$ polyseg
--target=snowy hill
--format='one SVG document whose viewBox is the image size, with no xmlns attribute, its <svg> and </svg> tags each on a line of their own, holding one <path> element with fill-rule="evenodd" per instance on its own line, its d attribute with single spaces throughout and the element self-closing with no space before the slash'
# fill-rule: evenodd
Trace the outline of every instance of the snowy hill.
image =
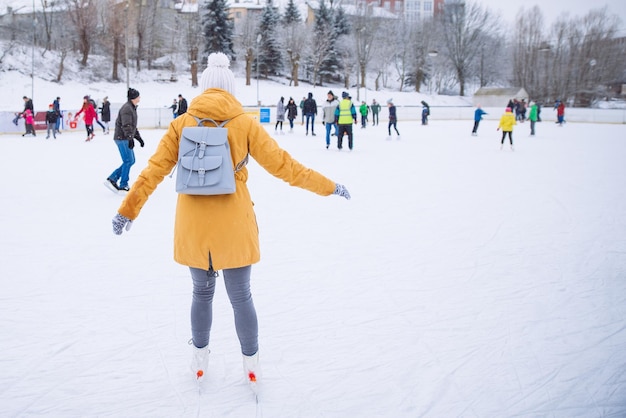
<svg viewBox="0 0 626 418">
<path fill-rule="evenodd" d="M 84 95 L 89 95 L 98 100 L 107 95 L 112 102 L 124 102 L 126 95 L 126 75 L 122 68 L 119 82 L 110 82 L 111 65 L 104 57 L 90 56 L 88 68 L 81 68 L 77 55 L 70 55 L 64 62 L 65 69 L 60 84 L 56 80 L 60 59 L 55 52 L 48 52 L 43 56 L 40 50 L 36 48 L 33 65 L 31 46 L 22 45 L 13 48 L 0 65 L 0 87 L 4 93 L 0 102 L 0 110 L 11 111 L 23 109 L 22 97 L 25 95 L 33 98 L 36 109 L 43 110 L 58 96 L 62 96 L 62 104 L 71 108 L 79 106 Z M 169 79 L 170 74 L 160 70 L 144 70 L 137 72 L 131 68 L 130 85 L 141 92 L 142 100 L 141 106 L 146 108 L 168 106 L 180 94 L 189 99 L 196 96 L 199 92 L 197 88 L 191 87 L 191 77 L 189 73 L 178 73 L 178 82 L 161 82 L 155 81 L 164 78 Z M 311 91 L 319 102 L 326 99 L 326 94 L 330 88 L 338 96 L 344 89 L 342 85 L 326 85 L 314 87 L 306 82 L 301 82 L 299 87 L 288 86 L 289 80 L 260 80 L 258 84 L 258 98 L 264 106 L 275 105 L 281 96 L 286 98 L 293 97 L 297 102 Z M 399 92 L 391 88 L 380 91 L 361 89 L 357 91 L 355 87 L 348 90 L 355 99 L 366 100 L 369 104 L 373 98 L 382 103 L 391 97 L 397 105 L 419 105 L 421 100 L 425 100 L 433 106 L 469 106 L 472 98 L 453 96 L 432 96 L 409 91 Z M 243 71 L 235 66 L 233 70 L 237 78 L 237 96 L 243 105 L 252 106 L 257 104 L 257 80 L 253 78 L 249 86 L 245 86 L 245 77 Z M 34 66 L 34 94 L 30 75 Z M 7 42 L 0 42 L 0 48 L 7 48 Z"/>
</svg>

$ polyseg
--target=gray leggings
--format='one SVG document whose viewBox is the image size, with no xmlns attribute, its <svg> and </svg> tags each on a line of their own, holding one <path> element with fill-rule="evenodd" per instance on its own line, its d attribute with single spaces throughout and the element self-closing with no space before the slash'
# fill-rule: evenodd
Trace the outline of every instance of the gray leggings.
<svg viewBox="0 0 626 418">
<path fill-rule="evenodd" d="M 241 346 L 242 354 L 249 356 L 254 355 L 258 350 L 258 326 L 257 317 L 250 289 L 251 266 L 223 270 L 225 287 L 233 309 L 236 331 Z M 208 271 L 190 267 L 193 284 L 193 292 L 191 308 L 191 319 L 192 339 L 195 347 L 202 348 L 209 344 L 209 340 L 212 321 L 212 303 L 215 290 L 216 278 L 209 275 Z"/>
</svg>

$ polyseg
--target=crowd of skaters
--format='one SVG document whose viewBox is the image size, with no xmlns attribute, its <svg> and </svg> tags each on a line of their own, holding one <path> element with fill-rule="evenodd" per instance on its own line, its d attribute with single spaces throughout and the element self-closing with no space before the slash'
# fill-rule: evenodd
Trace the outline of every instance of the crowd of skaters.
<svg viewBox="0 0 626 418">
<path fill-rule="evenodd" d="M 71 112 L 66 115 L 70 122 L 76 122 L 81 114 L 84 121 L 87 134 L 86 141 L 91 141 L 95 135 L 93 126 L 95 121 L 102 129 L 104 135 L 109 134 L 109 125 L 111 118 L 110 104 L 108 97 L 104 97 L 100 106 L 88 95 L 85 95 L 79 110 L 72 116 Z M 49 105 L 45 114 L 46 132 L 46 140 L 52 136 L 55 140 L 57 135 L 62 133 L 60 129 L 62 120 L 64 116 L 61 110 L 61 97 L 57 96 Z M 23 96 L 24 110 L 15 114 L 13 122 L 17 127 L 20 118 L 23 118 L 25 122 L 25 132 L 22 136 L 30 135 L 35 137 L 34 121 L 35 115 L 33 102 L 31 98 Z"/>
<path fill-rule="evenodd" d="M 280 97 L 276 106 L 276 116 L 274 131 L 276 135 L 284 135 L 283 124 L 286 118 L 289 122 L 289 133 L 294 133 L 294 122 L 300 113 L 301 119 L 300 124 L 305 127 L 305 135 L 316 136 L 315 127 L 315 120 L 321 111 L 322 124 L 325 128 L 325 141 L 327 150 L 331 145 L 331 137 L 337 137 L 337 149 L 342 150 L 344 137 L 348 138 L 348 147 L 351 151 L 354 146 L 354 135 L 353 126 L 360 122 L 360 129 L 379 125 L 379 117 L 382 107 L 374 98 L 369 106 L 364 100 L 356 107 L 349 93 L 345 91 L 341 93 L 341 97 L 337 96 L 333 91 L 329 90 L 325 101 L 319 106 L 312 93 L 308 93 L 307 97 L 303 97 L 297 106 L 294 97 L 290 97 L 286 104 L 284 95 Z M 393 99 L 387 100 L 388 115 L 387 140 L 391 140 L 394 133 L 396 138 L 400 140 L 400 134 L 397 125 L 397 114 Z M 430 106 L 422 100 L 422 124 L 427 125 L 430 113 Z"/>
<path fill-rule="evenodd" d="M 360 126 L 363 130 L 369 125 L 378 126 L 381 106 L 374 98 L 369 106 L 364 100 L 356 108 L 349 93 L 344 91 L 339 99 L 330 89 L 322 106 L 322 124 L 325 128 L 325 137 L 326 149 L 330 148 L 332 136 L 337 137 L 337 149 L 343 149 L 343 138 L 348 136 L 348 147 L 351 151 L 354 146 L 353 124 L 357 124 L 360 116 Z M 289 122 L 289 133 L 293 133 L 295 120 L 300 109 L 301 117 L 301 125 L 305 127 L 305 135 L 315 136 L 315 119 L 318 114 L 318 107 L 312 93 L 308 93 L 308 97 L 303 97 L 298 106 L 292 96 L 285 104 L 285 97 L 280 97 L 276 107 L 276 115 L 275 134 L 284 135 L 283 126 L 286 117 Z M 500 120 L 497 130 L 502 129 L 501 150 L 507 136 L 513 151 L 513 128 L 518 122 L 530 121 L 530 136 L 536 136 L 536 122 L 541 122 L 541 104 L 535 101 L 527 103 L 525 99 L 510 99 Z M 104 97 L 100 106 L 88 95 L 84 95 L 81 107 L 73 116 L 70 112 L 67 117 L 75 123 L 82 114 L 87 135 L 85 141 L 89 143 L 94 137 L 94 121 L 102 128 L 104 135 L 109 134 L 109 125 L 111 117 L 109 97 Z M 61 98 L 57 97 L 48 107 L 45 117 L 47 131 L 46 140 L 61 133 L 60 128 L 63 117 L 60 107 Z M 23 135 L 36 136 L 34 125 L 34 106 L 31 98 L 23 96 L 24 110 L 16 114 L 13 122 L 16 126 L 21 117 L 25 122 L 25 131 Z M 387 100 L 388 115 L 387 140 L 391 140 L 393 134 L 400 139 L 396 109 L 392 99 Z M 188 102 L 180 93 L 169 107 L 174 119 L 187 112 Z M 563 127 L 564 121 L 565 103 L 557 99 L 553 108 L 557 113 L 556 123 Z M 480 122 L 486 113 L 478 104 L 474 114 L 473 136 L 477 136 Z M 427 125 L 431 107 L 425 101 L 421 101 L 422 106 L 421 117 L 422 125 Z"/>
<path fill-rule="evenodd" d="M 515 99 L 511 99 L 508 103 L 504 113 L 501 117 L 496 131 L 502 130 L 501 145 L 500 149 L 503 149 L 506 138 L 509 138 L 510 149 L 514 151 L 513 136 L 513 130 L 517 122 L 524 123 L 527 119 L 530 124 L 530 136 L 534 137 L 536 133 L 536 123 L 541 121 L 541 104 L 535 101 L 530 101 L 527 106 L 525 99 L 519 100 Z M 557 119 L 555 123 L 562 127 L 565 122 L 565 103 L 561 100 L 556 100 L 553 108 L 557 113 Z M 474 123 L 472 131 L 472 136 L 477 136 L 477 131 L 483 116 L 487 114 L 478 103 L 474 113 Z M 525 116 L 528 110 L 528 117 Z"/>
</svg>

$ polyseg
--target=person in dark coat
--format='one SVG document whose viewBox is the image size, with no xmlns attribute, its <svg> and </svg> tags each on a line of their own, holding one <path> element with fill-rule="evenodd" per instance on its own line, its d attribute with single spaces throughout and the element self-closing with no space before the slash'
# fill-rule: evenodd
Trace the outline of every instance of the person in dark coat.
<svg viewBox="0 0 626 418">
<path fill-rule="evenodd" d="M 187 112 L 188 105 L 186 100 L 180 93 L 178 96 L 178 106 L 177 115 L 180 116 L 185 113 Z"/>
<path fill-rule="evenodd" d="M 122 161 L 122 165 L 115 169 L 107 179 L 105 185 L 110 186 L 117 190 L 124 191 L 129 191 L 129 175 L 131 166 L 135 163 L 135 157 L 133 149 L 135 139 L 139 142 L 141 147 L 145 146 L 137 127 L 137 113 L 136 108 L 140 100 L 140 92 L 130 87 L 127 94 L 128 101 L 121 107 L 115 122 L 114 139 L 120 153 Z M 120 182 L 118 186 L 118 179 Z"/>
<path fill-rule="evenodd" d="M 388 120 L 389 118 L 388 127 L 388 135 L 387 140 L 391 140 L 392 136 L 391 135 L 391 128 L 393 127 L 397 135 L 397 139 L 400 140 L 400 136 L 399 132 L 397 128 L 397 117 L 396 108 L 391 98 L 387 102 L 389 113 Z"/>
<path fill-rule="evenodd" d="M 295 103 L 294 99 L 290 97 L 290 98 L 286 107 L 287 111 L 287 118 L 289 121 L 290 127 L 290 131 L 288 132 L 293 133 L 294 121 L 298 114 L 298 107 Z"/>
<path fill-rule="evenodd" d="M 101 112 L 102 120 L 105 126 L 105 134 L 109 134 L 109 125 L 111 118 L 110 106 L 110 102 L 108 100 L 108 96 L 105 96 L 100 110 Z"/>
<path fill-rule="evenodd" d="M 23 96 L 24 104 L 24 113 L 29 108 L 34 115 L 34 108 L 32 99 L 27 97 L 28 96 Z"/>
<path fill-rule="evenodd" d="M 303 113 L 306 118 L 306 135 L 308 135 L 309 127 L 309 121 L 311 124 L 311 130 L 312 136 L 316 136 L 314 129 L 314 123 L 315 117 L 317 113 L 317 105 L 312 93 L 308 93 L 308 98 L 304 101 L 303 108 Z"/>
<path fill-rule="evenodd" d="M 58 116 L 55 110 L 54 109 L 54 105 L 50 103 L 49 108 L 49 109 L 46 113 L 47 134 L 46 139 L 49 139 L 52 130 L 53 138 L 56 139 L 56 130 L 55 130 L 57 119 L 58 121 Z"/>
<path fill-rule="evenodd" d="M 60 97 L 56 97 L 56 98 L 53 102 L 53 108 L 54 110 L 57 114 L 57 119 L 55 127 L 55 133 L 61 133 L 60 131 L 60 127 L 61 121 L 63 117 L 60 107 Z"/>
<path fill-rule="evenodd" d="M 430 107 L 428 103 L 422 100 L 421 103 L 423 107 L 421 113 L 422 125 L 427 125 L 428 123 L 428 118 L 430 115 Z"/>
<path fill-rule="evenodd" d="M 16 113 L 14 118 L 12 122 L 17 126 L 18 124 L 18 120 L 26 114 L 26 110 L 30 110 L 30 111 L 34 118 L 34 109 L 32 99 L 28 98 L 27 96 L 23 96 L 24 106 L 24 110 L 20 113 Z M 28 133 L 28 129 L 27 132 L 25 133 Z"/>
</svg>

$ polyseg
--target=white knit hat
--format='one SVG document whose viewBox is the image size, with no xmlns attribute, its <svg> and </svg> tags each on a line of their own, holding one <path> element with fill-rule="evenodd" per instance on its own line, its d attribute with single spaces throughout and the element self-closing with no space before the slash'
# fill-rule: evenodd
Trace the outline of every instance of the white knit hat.
<svg viewBox="0 0 626 418">
<path fill-rule="evenodd" d="M 208 57 L 207 67 L 203 72 L 200 81 L 200 86 L 203 91 L 210 88 L 219 88 L 225 90 L 234 95 L 235 93 L 235 82 L 234 75 L 229 68 L 230 60 L 227 55 L 221 52 L 211 53 Z"/>
</svg>

